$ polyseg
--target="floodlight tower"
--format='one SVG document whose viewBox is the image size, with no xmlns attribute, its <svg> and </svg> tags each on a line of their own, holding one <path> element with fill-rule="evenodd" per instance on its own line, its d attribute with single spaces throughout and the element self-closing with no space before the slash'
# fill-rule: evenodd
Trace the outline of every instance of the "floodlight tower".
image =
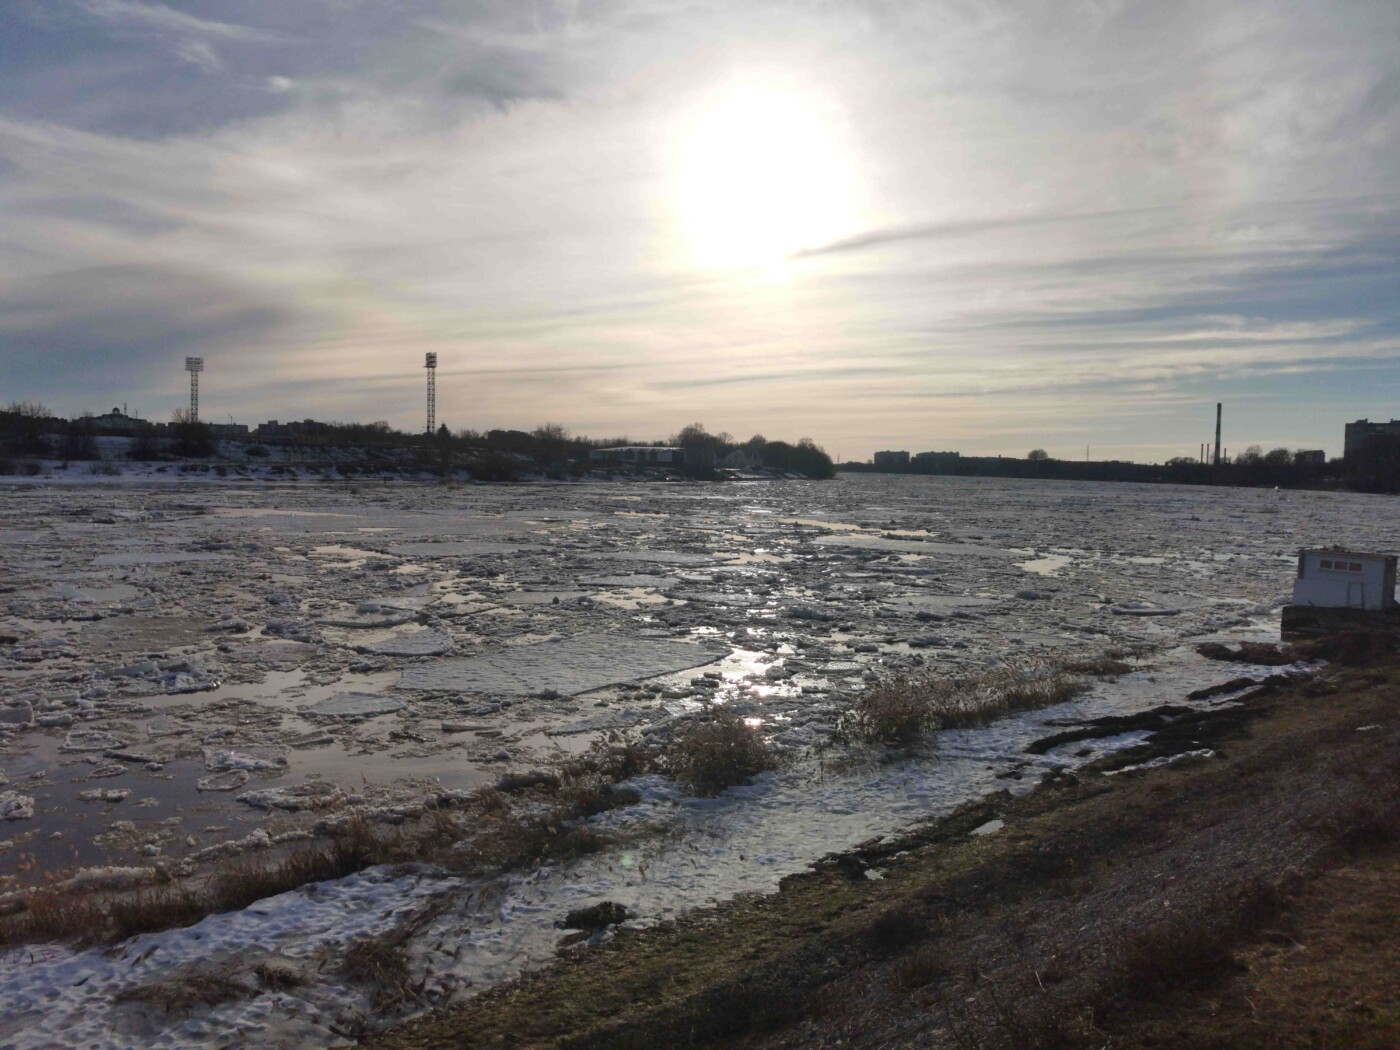
<svg viewBox="0 0 1400 1050">
<path fill-rule="evenodd" d="M 427 396 L 426 413 L 427 417 L 426 432 L 430 437 L 435 431 L 435 375 L 437 364 L 437 352 L 426 352 L 425 367 L 427 371 Z"/>
<path fill-rule="evenodd" d="M 203 357 L 187 357 L 185 364 L 186 371 L 190 373 L 190 423 L 198 422 L 198 405 L 199 373 L 203 371 L 204 367 Z"/>
</svg>

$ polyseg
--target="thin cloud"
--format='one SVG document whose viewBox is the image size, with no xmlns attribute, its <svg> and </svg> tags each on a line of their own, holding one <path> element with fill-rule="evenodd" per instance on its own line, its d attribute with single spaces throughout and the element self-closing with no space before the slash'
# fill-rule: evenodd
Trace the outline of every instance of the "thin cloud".
<svg viewBox="0 0 1400 1050">
<path fill-rule="evenodd" d="M 1033 230 L 1038 227 L 1091 223 L 1126 217 L 1167 213 L 1171 209 L 1166 206 L 1067 214 L 1042 214 L 947 222 L 873 230 L 796 252 L 791 257 L 795 259 L 849 253 L 912 241 L 929 241 L 973 237 L 982 234 L 1012 231 Z"/>
<path fill-rule="evenodd" d="M 717 430 L 812 436 L 851 455 L 886 446 L 1020 452 L 1049 443 L 1036 436 L 1101 428 L 1126 443 L 1166 442 L 1224 392 L 1300 427 L 1299 444 L 1323 446 L 1336 421 L 1297 409 L 1309 380 L 1354 415 L 1384 414 L 1399 355 L 1400 131 L 1394 120 L 1400 34 L 1388 9 L 1245 0 L 1189 11 L 1156 4 L 841 4 L 800 10 L 768 0 L 584 5 L 329 4 L 284 0 L 237 25 L 138 0 L 74 0 L 65 17 L 0 11 L 0 31 L 22 29 L 34 57 L 65 44 L 62 76 L 37 61 L 0 68 L 1 331 L 0 374 L 63 411 L 76 377 L 138 404 L 146 387 L 176 390 L 184 351 L 207 356 L 211 412 L 263 417 L 325 415 L 417 425 L 423 351 L 440 353 L 439 412 L 454 426 L 523 426 L 548 418 L 609 432 L 659 436 L 694 418 Z M 841 235 L 765 270 L 704 269 L 691 257 L 677 184 L 687 127 L 719 98 L 756 78 L 822 101 L 823 122 L 852 168 Z"/>
<path fill-rule="evenodd" d="M 178 11 L 162 4 L 127 0 L 73 0 L 85 11 L 105 21 L 120 25 L 137 26 L 169 33 L 200 35 L 249 42 L 280 42 L 286 39 L 281 34 L 247 26 L 204 19 Z"/>
</svg>

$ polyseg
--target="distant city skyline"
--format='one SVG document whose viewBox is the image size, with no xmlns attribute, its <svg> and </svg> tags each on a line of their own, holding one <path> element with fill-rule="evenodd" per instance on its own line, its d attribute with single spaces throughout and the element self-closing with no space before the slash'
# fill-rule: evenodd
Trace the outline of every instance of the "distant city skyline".
<svg viewBox="0 0 1400 1050">
<path fill-rule="evenodd" d="M 0 7 L 0 358 L 3 400 L 36 399 L 66 417 L 124 404 L 157 421 L 189 401 L 185 356 L 204 357 L 200 414 L 210 421 L 304 418 L 423 426 L 425 353 L 439 353 L 436 418 L 453 429 L 530 428 L 550 421 L 591 437 L 661 438 L 696 420 L 713 432 L 810 438 L 850 460 L 885 448 L 1068 458 L 1167 460 L 1213 440 L 1215 402 L 1225 403 L 1224 446 L 1341 450 L 1346 422 L 1400 417 L 1400 6 L 1392 2 L 1098 0 L 796 4 L 769 0 L 490 3 L 459 0 L 15 0 Z"/>
</svg>

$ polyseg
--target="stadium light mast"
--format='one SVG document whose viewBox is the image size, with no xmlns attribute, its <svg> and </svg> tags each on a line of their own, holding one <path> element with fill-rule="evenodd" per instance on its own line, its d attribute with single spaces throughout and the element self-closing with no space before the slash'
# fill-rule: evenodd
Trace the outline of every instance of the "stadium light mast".
<svg viewBox="0 0 1400 1050">
<path fill-rule="evenodd" d="M 436 352 L 426 352 L 425 367 L 427 371 L 426 431 L 430 437 L 435 431 L 435 376 L 438 356 Z"/>
<path fill-rule="evenodd" d="M 204 362 L 202 357 L 186 357 L 185 368 L 190 375 L 190 423 L 198 422 L 199 412 L 199 374 L 204 370 Z"/>
</svg>

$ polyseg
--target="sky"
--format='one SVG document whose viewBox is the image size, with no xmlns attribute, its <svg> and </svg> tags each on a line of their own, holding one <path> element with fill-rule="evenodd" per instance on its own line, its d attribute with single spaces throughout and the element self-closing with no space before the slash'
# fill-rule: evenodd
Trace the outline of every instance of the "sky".
<svg viewBox="0 0 1400 1050">
<path fill-rule="evenodd" d="M 0 401 L 37 400 L 63 416 L 113 408 L 163 420 L 189 396 L 184 357 L 203 356 L 200 415 L 210 421 L 318 418 L 423 428 L 426 352 L 437 352 L 437 419 L 455 430 L 560 425 L 591 437 L 662 438 L 695 421 L 740 439 L 809 437 L 844 460 L 886 449 L 1151 461 L 1199 453 L 1224 402 L 1225 448 L 1320 448 L 1339 456 L 1346 421 L 1400 417 L 1400 4 L 1392 0 L 1058 0 L 3 0 L 0 4 Z"/>
</svg>

